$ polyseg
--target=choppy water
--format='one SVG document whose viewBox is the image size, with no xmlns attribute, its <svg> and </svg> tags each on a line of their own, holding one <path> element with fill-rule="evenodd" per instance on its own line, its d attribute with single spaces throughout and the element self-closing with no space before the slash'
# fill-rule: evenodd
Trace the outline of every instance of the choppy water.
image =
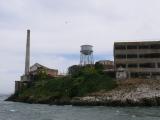
<svg viewBox="0 0 160 120">
<path fill-rule="evenodd" d="M 15 103 L 13 102 L 6 102 L 2 101 L 8 96 L 0 96 L 0 120 L 160 120 L 160 107 L 85 107 L 65 106 L 54 106 L 34 104 Z"/>
</svg>

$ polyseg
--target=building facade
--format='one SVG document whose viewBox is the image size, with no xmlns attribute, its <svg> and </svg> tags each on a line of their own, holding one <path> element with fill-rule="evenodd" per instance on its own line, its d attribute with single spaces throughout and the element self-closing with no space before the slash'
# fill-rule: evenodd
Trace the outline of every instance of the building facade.
<svg viewBox="0 0 160 120">
<path fill-rule="evenodd" d="M 97 63 L 102 64 L 105 70 L 113 70 L 114 68 L 114 62 L 110 60 L 100 60 L 98 61 L 97 62 Z"/>
<path fill-rule="evenodd" d="M 36 75 L 40 72 L 38 71 L 43 71 L 49 76 L 53 77 L 57 77 L 58 75 L 58 70 L 56 69 L 51 69 L 38 63 L 35 63 L 34 65 L 30 67 L 30 75 Z"/>
<path fill-rule="evenodd" d="M 142 42 L 115 42 L 114 45 L 114 61 L 115 67 L 114 65 L 115 71 L 117 71 L 119 67 L 125 68 L 127 72 L 127 76 L 130 78 L 154 78 L 159 79 L 160 77 L 160 41 L 146 41 Z"/>
</svg>

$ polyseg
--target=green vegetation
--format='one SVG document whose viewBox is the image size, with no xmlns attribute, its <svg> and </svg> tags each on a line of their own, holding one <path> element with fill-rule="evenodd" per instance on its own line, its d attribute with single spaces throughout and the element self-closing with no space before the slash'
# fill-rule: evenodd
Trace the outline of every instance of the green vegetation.
<svg viewBox="0 0 160 120">
<path fill-rule="evenodd" d="M 107 77 L 109 76 L 104 73 L 103 74 L 102 67 L 99 65 L 95 65 L 97 66 L 88 66 L 84 67 L 76 66 L 72 66 L 68 69 L 69 75 L 68 75 L 64 77 L 50 78 L 47 76 L 46 76 L 45 72 L 39 72 L 39 74 L 36 78 L 35 82 L 32 83 L 29 88 L 26 88 L 24 89 L 19 93 L 18 94 L 19 97 L 25 99 L 29 96 L 30 98 L 28 99 L 35 99 L 33 100 L 39 99 L 39 101 L 42 101 L 50 99 L 54 100 L 57 99 L 69 99 L 73 97 L 83 96 L 93 92 L 97 92 L 101 90 L 105 90 L 105 91 L 113 89 L 116 85 L 116 83 L 113 78 Z"/>
</svg>

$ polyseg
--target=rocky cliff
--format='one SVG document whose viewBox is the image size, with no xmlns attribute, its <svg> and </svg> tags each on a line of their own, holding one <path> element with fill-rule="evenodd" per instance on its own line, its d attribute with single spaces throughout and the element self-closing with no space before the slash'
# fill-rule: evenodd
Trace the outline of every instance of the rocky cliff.
<svg viewBox="0 0 160 120">
<path fill-rule="evenodd" d="M 77 105 L 102 105 L 121 106 L 156 106 L 160 105 L 160 81 L 156 80 L 149 80 L 131 79 L 133 80 L 118 81 L 118 87 L 112 90 L 107 92 L 103 91 L 98 92 L 90 94 L 90 95 L 82 97 L 79 97 L 72 99 L 72 104 Z"/>
<path fill-rule="evenodd" d="M 33 96 L 18 97 L 13 95 L 13 96 L 8 99 L 8 100 L 20 102 L 35 103 L 53 104 L 64 105 L 82 105 L 96 106 L 100 105 L 107 106 L 159 106 L 160 104 L 160 81 L 156 80 L 146 80 L 134 79 L 130 79 L 132 80 L 117 81 L 117 87 L 113 89 L 108 91 L 104 90 L 102 90 L 92 93 L 90 93 L 82 97 L 74 97 L 70 98 L 68 97 L 64 97 L 56 99 L 52 97 L 36 98 Z"/>
</svg>

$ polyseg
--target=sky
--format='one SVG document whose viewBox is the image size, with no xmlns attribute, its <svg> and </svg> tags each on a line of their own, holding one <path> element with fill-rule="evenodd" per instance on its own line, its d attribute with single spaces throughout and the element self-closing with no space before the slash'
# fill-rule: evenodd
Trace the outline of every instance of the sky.
<svg viewBox="0 0 160 120">
<path fill-rule="evenodd" d="M 0 0 L 0 63 L 0 94 L 10 94 L 14 92 L 14 80 L 20 80 L 20 76 L 24 74 L 25 53 L 26 37 L 26 30 L 31 29 L 31 65 L 37 62 L 51 68 L 59 69 L 60 72 L 65 72 L 70 65 L 79 64 L 80 46 L 84 44 L 88 44 L 93 45 L 94 55 L 95 61 L 103 59 L 108 59 L 113 60 L 113 43 L 119 41 L 133 41 L 160 40 L 160 17 L 159 13 L 160 9 L 160 0 Z"/>
</svg>

